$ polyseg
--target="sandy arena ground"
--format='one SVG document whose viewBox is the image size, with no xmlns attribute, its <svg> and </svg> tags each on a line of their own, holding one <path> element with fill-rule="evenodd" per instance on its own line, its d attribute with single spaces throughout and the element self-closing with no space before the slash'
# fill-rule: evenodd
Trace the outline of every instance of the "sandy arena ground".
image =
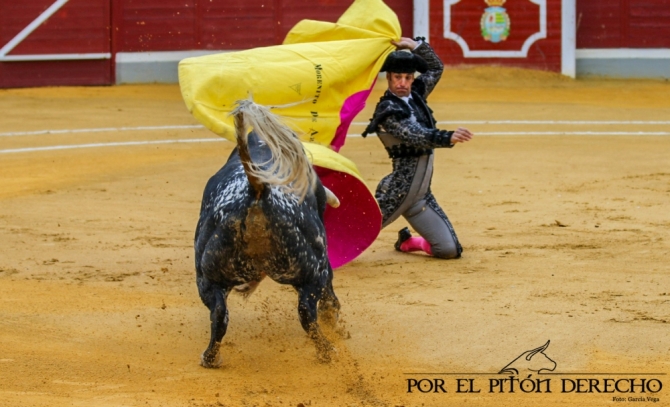
<svg viewBox="0 0 670 407">
<path fill-rule="evenodd" d="M 553 74 L 510 69 L 448 70 L 439 88 L 429 99 L 439 121 L 512 121 L 516 123 L 469 123 L 476 139 L 453 149 L 437 151 L 433 190 L 455 226 L 465 250 L 462 260 L 446 261 L 395 252 L 392 246 L 403 219 L 388 227 L 362 256 L 335 272 L 335 289 L 342 303 L 341 323 L 351 338 L 336 340 L 337 360 L 325 365 L 317 362 L 314 349 L 299 325 L 294 291 L 267 280 L 248 301 L 232 294 L 229 299 L 231 322 L 222 347 L 224 366 L 217 370 L 203 369 L 197 362 L 209 339 L 209 313 L 199 300 L 194 280 L 192 241 L 204 183 L 224 162 L 233 144 L 222 141 L 111 146 L 107 143 L 217 138 L 202 128 L 23 134 L 32 131 L 199 124 L 186 111 L 177 86 L 162 85 L 0 90 L 0 358 L 0 406 L 488 406 L 613 405 L 616 397 L 655 397 L 646 405 L 670 405 L 670 203 L 670 83 L 663 81 L 570 80 Z M 506 377 L 496 373 L 525 351 L 551 340 L 545 354 L 556 362 L 555 374 L 542 376 L 521 369 L 519 379 L 551 379 L 551 392 L 490 392 L 489 381 Z M 391 167 L 378 139 L 350 138 L 341 152 L 355 162 L 372 190 Z M 631 379 L 664 385 L 659 393 L 562 393 L 561 380 L 594 379 Z M 443 379 L 446 393 L 408 393 L 408 379 Z M 367 121 L 383 87 L 378 86 L 356 123 Z M 457 379 L 472 379 L 474 393 L 457 393 Z M 78 145 L 89 147 L 38 151 L 30 148 Z M 361 133 L 359 123 L 350 132 Z"/>
</svg>

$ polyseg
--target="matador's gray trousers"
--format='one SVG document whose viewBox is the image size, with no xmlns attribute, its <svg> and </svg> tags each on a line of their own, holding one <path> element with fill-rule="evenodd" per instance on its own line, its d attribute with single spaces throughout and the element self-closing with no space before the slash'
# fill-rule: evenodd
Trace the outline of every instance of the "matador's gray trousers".
<svg viewBox="0 0 670 407">
<path fill-rule="evenodd" d="M 416 231 L 430 243 L 432 254 L 437 257 L 449 259 L 458 258 L 462 250 L 458 244 L 453 228 L 448 219 L 441 217 L 436 210 L 431 207 L 426 199 L 421 199 L 402 214 L 412 227 Z"/>
<path fill-rule="evenodd" d="M 412 228 L 429 242 L 434 256 L 447 259 L 459 258 L 462 250 L 453 227 L 444 212 L 440 207 L 430 191 L 430 184 L 432 176 L 434 154 L 420 156 L 417 165 L 408 194 L 396 211 L 384 221 L 382 227 L 386 227 L 401 215 L 408 221 Z M 384 145 L 391 145 L 398 142 L 391 136 L 383 133 L 379 135 Z"/>
</svg>

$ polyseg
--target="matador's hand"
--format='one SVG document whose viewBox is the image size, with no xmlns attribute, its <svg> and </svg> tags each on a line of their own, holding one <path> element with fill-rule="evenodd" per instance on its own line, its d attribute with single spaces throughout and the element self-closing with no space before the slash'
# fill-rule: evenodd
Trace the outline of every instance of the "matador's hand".
<svg viewBox="0 0 670 407">
<path fill-rule="evenodd" d="M 392 44 L 396 46 L 398 50 L 402 49 L 406 49 L 413 50 L 418 46 L 417 42 L 410 38 L 405 37 L 401 37 L 399 41 L 396 41 L 398 42 L 391 40 Z"/>
<path fill-rule="evenodd" d="M 452 144 L 461 143 L 471 140 L 474 135 L 474 134 L 469 131 L 468 129 L 459 127 L 451 136 L 450 140 Z"/>
</svg>

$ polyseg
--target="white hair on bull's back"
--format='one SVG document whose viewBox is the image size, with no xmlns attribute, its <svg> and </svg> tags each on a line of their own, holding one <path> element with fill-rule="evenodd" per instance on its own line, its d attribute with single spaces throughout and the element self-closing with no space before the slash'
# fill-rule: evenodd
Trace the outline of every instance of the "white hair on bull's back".
<svg viewBox="0 0 670 407">
<path fill-rule="evenodd" d="M 214 202 L 214 212 L 217 213 L 222 210 L 226 210 L 229 205 L 237 205 L 248 193 L 249 185 L 245 176 L 242 168 L 239 168 L 232 173 L 230 182 L 225 184 L 220 184 L 217 186 L 216 195 Z M 223 214 L 218 216 L 223 217 Z"/>
<path fill-rule="evenodd" d="M 249 128 L 253 129 L 260 139 L 265 142 L 272 155 L 272 159 L 268 162 L 260 163 L 255 163 L 251 166 L 250 173 L 264 183 L 273 186 L 278 186 L 285 190 L 295 193 L 301 202 L 309 191 L 314 188 L 316 181 L 316 175 L 306 155 L 301 142 L 290 128 L 280 121 L 278 117 L 270 112 L 269 108 L 255 103 L 250 99 L 236 101 L 237 106 L 230 114 L 235 116 L 242 115 L 244 128 L 238 130 L 238 138 L 242 137 L 246 145 L 249 132 Z"/>
</svg>

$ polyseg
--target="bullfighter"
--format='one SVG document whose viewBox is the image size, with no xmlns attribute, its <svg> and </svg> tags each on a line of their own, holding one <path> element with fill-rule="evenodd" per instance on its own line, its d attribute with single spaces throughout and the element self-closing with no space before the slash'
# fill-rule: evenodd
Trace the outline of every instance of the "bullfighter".
<svg viewBox="0 0 670 407">
<path fill-rule="evenodd" d="M 402 215 L 421 237 L 413 237 L 407 226 L 399 231 L 395 249 L 404 252 L 423 251 L 435 257 L 447 259 L 459 258 L 463 250 L 451 223 L 430 190 L 435 148 L 449 148 L 472 139 L 473 135 L 467 128 L 459 128 L 454 131 L 436 129 L 436 122 L 426 100 L 440 79 L 443 71 L 443 64 L 430 45 L 422 38 L 411 39 L 404 37 L 392 42 L 398 50 L 390 53 L 380 71 L 386 72 L 388 88 L 377 105 L 373 116 L 363 135 L 376 133 L 392 160 L 393 171 L 383 178 L 378 185 L 375 195 L 383 215 L 382 229 Z M 422 74 L 415 78 L 416 71 Z"/>
</svg>

